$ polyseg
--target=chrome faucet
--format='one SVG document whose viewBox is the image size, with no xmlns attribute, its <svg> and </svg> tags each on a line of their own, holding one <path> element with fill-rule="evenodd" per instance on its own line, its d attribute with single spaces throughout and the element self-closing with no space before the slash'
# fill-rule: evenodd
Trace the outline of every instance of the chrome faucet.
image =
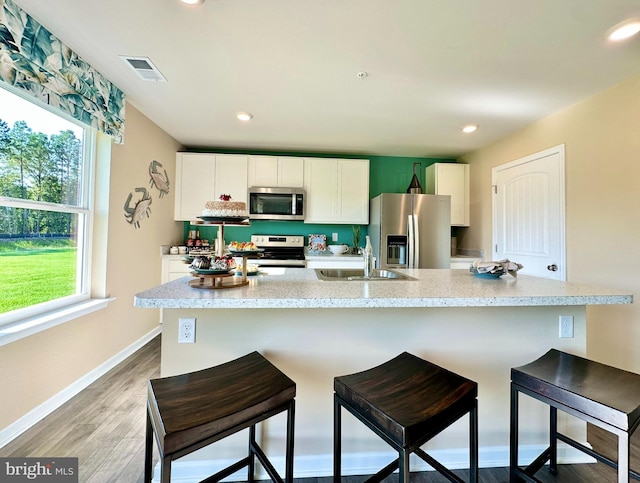
<svg viewBox="0 0 640 483">
<path fill-rule="evenodd" d="M 366 244 L 363 252 L 364 266 L 364 278 L 370 278 L 373 272 L 373 252 L 369 236 L 367 234 L 366 239 Z"/>
</svg>

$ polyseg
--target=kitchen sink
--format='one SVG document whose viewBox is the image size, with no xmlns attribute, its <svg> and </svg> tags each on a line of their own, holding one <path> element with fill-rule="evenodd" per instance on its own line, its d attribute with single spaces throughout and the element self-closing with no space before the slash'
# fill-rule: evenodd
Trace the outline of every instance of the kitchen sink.
<svg viewBox="0 0 640 483">
<path fill-rule="evenodd" d="M 395 271 L 383 269 L 373 269 L 371 277 L 364 277 L 364 269 L 315 269 L 316 275 L 321 281 L 372 281 L 385 280 L 408 281 L 415 281 L 416 279 L 407 275 Z"/>
</svg>

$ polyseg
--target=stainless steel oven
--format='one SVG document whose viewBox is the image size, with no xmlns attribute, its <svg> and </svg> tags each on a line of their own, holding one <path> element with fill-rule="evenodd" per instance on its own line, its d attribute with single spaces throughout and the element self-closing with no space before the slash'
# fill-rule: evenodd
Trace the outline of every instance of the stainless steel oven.
<svg viewBox="0 0 640 483">
<path fill-rule="evenodd" d="M 248 262 L 259 266 L 270 267 L 306 267 L 304 252 L 304 235 L 252 235 L 251 240 L 255 245 L 264 250 L 259 258 L 248 258 Z"/>
</svg>

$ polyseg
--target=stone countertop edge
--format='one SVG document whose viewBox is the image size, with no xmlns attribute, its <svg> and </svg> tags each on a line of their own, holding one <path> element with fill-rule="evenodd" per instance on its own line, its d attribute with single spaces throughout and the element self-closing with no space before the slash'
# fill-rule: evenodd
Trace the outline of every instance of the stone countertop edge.
<svg viewBox="0 0 640 483">
<path fill-rule="evenodd" d="M 497 279 L 484 279 L 476 277 L 464 270 L 430 269 L 398 270 L 417 279 L 416 281 L 319 281 L 312 269 L 288 268 L 284 269 L 265 269 L 263 273 L 247 279 L 251 282 L 246 286 L 219 290 L 193 288 L 188 285 L 193 276 L 186 276 L 141 292 L 134 296 L 134 306 L 142 308 L 309 308 L 389 308 L 554 306 L 627 304 L 633 303 L 633 295 L 627 292 L 590 285 L 556 281 L 523 275 L 514 278 L 507 275 Z"/>
</svg>

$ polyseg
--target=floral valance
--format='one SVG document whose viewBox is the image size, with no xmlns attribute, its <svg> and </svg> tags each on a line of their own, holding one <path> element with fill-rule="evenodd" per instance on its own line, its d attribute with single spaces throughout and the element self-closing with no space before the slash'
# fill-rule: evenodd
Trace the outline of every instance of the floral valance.
<svg viewBox="0 0 640 483">
<path fill-rule="evenodd" d="M 125 94 L 87 63 L 11 0 L 0 0 L 0 80 L 18 88 L 69 114 L 74 118 L 109 135 L 118 143 L 122 143 L 124 139 L 124 122 Z"/>
</svg>

